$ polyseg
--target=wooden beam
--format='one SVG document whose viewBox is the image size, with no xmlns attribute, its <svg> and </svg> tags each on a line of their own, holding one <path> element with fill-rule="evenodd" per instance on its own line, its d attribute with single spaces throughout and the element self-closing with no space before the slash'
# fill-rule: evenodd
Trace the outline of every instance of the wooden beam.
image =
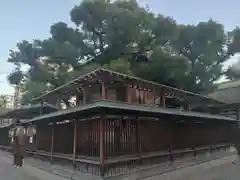
<svg viewBox="0 0 240 180">
<path fill-rule="evenodd" d="M 76 167 L 76 147 L 77 133 L 77 123 L 78 122 L 74 121 L 74 132 L 73 147 L 73 165 L 75 169 Z"/>
<path fill-rule="evenodd" d="M 101 116 L 100 119 L 100 174 L 103 178 L 105 171 L 104 165 L 105 155 L 105 120 L 103 116 Z"/>
</svg>

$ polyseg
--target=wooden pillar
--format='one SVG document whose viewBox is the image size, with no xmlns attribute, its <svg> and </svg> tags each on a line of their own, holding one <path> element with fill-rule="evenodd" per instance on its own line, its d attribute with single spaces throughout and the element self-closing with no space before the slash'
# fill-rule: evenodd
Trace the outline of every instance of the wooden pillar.
<svg viewBox="0 0 240 180">
<path fill-rule="evenodd" d="M 188 111 L 191 111 L 191 105 L 192 104 L 188 103 Z"/>
<path fill-rule="evenodd" d="M 162 101 L 162 103 L 161 103 L 164 108 L 166 107 L 166 105 L 165 96 L 163 94 L 161 99 Z"/>
<path fill-rule="evenodd" d="M 136 133 L 137 151 L 139 158 L 139 164 L 141 164 L 141 159 L 142 147 L 142 143 L 141 128 L 141 122 L 139 118 L 137 118 L 137 126 L 136 130 L 137 132 Z"/>
<path fill-rule="evenodd" d="M 51 151 L 50 149 L 51 154 L 50 159 L 50 163 L 52 163 L 53 156 L 54 142 L 54 137 L 55 131 L 54 133 L 55 129 L 55 124 L 53 124 L 52 127 L 51 141 Z"/>
<path fill-rule="evenodd" d="M 131 91 L 131 87 L 128 83 L 127 85 L 127 89 L 126 87 L 127 93 L 126 92 L 127 98 L 127 103 L 131 104 L 132 102 Z"/>
<path fill-rule="evenodd" d="M 144 88 L 141 88 L 140 95 L 140 100 L 139 104 L 145 104 L 146 102 L 145 97 L 146 99 L 146 93 L 145 95 L 146 92 Z"/>
<path fill-rule="evenodd" d="M 141 122 L 139 118 L 137 119 L 137 123 L 138 129 L 137 127 L 138 133 L 138 152 L 140 155 L 142 151 L 141 146 L 142 148 L 141 134 Z"/>
<path fill-rule="evenodd" d="M 83 87 L 82 94 L 82 104 L 86 104 L 87 102 L 87 91 L 86 87 Z"/>
<path fill-rule="evenodd" d="M 152 106 L 155 106 L 156 92 L 156 88 L 155 87 L 151 90 L 153 90 L 153 99 Z"/>
<path fill-rule="evenodd" d="M 131 90 L 131 89 L 130 85 L 127 85 L 127 103 L 131 104 L 132 103 Z"/>
<path fill-rule="evenodd" d="M 76 147 L 77 133 L 77 123 L 75 119 L 74 124 L 74 132 L 73 136 L 74 134 L 73 145 L 73 165 L 75 169 L 76 167 Z"/>
<path fill-rule="evenodd" d="M 104 83 L 101 83 L 101 98 L 102 100 L 106 99 L 106 88 Z"/>
<path fill-rule="evenodd" d="M 76 106 L 82 104 L 81 98 L 82 96 L 80 92 L 77 92 L 76 95 Z"/>
<path fill-rule="evenodd" d="M 100 119 L 100 175 L 103 176 L 104 176 L 105 168 L 104 168 L 105 152 L 105 120 L 103 116 L 101 116 Z"/>
<path fill-rule="evenodd" d="M 103 115 L 101 115 L 100 118 L 100 174 L 103 178 L 105 170 L 104 166 L 105 154 L 105 120 Z M 104 83 L 101 83 L 101 98 L 102 100 L 106 99 L 106 89 Z"/>
<path fill-rule="evenodd" d="M 61 108 L 60 101 L 61 103 L 60 97 L 57 97 L 57 99 L 56 106 L 58 110 Z"/>
</svg>

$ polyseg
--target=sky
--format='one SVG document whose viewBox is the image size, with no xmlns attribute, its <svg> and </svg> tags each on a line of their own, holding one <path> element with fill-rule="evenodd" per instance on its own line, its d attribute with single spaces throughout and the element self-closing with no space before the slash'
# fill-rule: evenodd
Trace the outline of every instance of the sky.
<svg viewBox="0 0 240 180">
<path fill-rule="evenodd" d="M 54 23 L 60 21 L 71 23 L 69 13 L 73 6 L 80 3 L 80 0 L 43 0 L 39 1 L 35 0 L 8 0 L 6 1 L 2 1 L 0 5 L 0 41 L 1 39 L 0 48 L 0 94 L 13 94 L 13 88 L 7 83 L 7 75 L 12 71 L 13 67 L 11 64 L 7 63 L 8 54 L 10 49 L 14 49 L 19 41 L 24 40 L 43 39 L 49 37 L 49 27 Z M 144 5 L 148 4 L 149 8 L 156 13 L 160 13 L 167 16 L 173 17 L 178 23 L 189 24 L 196 24 L 200 21 L 206 21 L 211 18 L 221 23 L 225 26 L 226 30 L 230 30 L 237 26 L 240 26 L 240 19 L 237 12 L 239 11 L 240 1 L 236 0 L 228 0 L 226 5 L 226 1 L 212 0 L 203 0 L 199 1 L 195 0 L 139 0 L 140 4 Z M 235 61 L 234 59 L 229 62 Z"/>
</svg>

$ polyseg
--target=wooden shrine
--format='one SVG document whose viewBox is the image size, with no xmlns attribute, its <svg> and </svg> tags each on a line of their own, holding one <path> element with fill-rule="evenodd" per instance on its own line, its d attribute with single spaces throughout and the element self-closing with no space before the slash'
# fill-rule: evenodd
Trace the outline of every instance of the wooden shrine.
<svg viewBox="0 0 240 180">
<path fill-rule="evenodd" d="M 30 118 L 24 123 L 28 124 L 30 123 L 36 125 L 36 134 L 33 142 L 31 146 L 26 145 L 26 152 L 33 154 L 52 163 L 63 163 L 67 166 L 72 167 L 78 171 L 87 172 L 97 176 L 109 176 L 127 172 L 137 168 L 143 168 L 147 166 L 167 162 L 171 163 L 180 158 L 188 156 L 194 157 L 202 153 L 216 151 L 224 147 L 229 147 L 232 142 L 232 130 L 237 124 L 237 118 L 220 115 L 219 112 L 207 112 L 204 107 L 221 106 L 225 103 L 204 96 L 149 81 L 100 68 L 75 79 L 64 85 L 39 97 L 33 99 L 33 102 L 47 103 L 52 105 L 58 107 L 58 111 L 43 114 Z"/>
</svg>

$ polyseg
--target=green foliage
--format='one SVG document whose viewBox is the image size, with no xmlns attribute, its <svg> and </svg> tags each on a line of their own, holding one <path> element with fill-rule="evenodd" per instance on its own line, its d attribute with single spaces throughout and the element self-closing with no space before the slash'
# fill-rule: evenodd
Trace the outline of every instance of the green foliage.
<svg viewBox="0 0 240 180">
<path fill-rule="evenodd" d="M 237 26 L 234 30 L 228 33 L 228 40 L 231 42 L 228 47 L 229 51 L 231 54 L 232 55 L 236 53 L 240 53 L 240 28 L 238 27 Z M 225 72 L 226 77 L 231 80 L 240 79 L 240 59 L 238 59 L 238 61 L 228 67 L 228 68 Z"/>
<path fill-rule="evenodd" d="M 81 3 L 73 8 L 70 13 L 70 17 L 75 27 L 69 27 L 66 23 L 60 22 L 53 24 L 50 28 L 51 37 L 41 40 L 34 40 L 33 42 L 23 41 L 17 44 L 17 51 L 10 51 L 10 57 L 7 61 L 16 65 L 16 70 L 8 76 L 10 84 L 16 84 L 24 80 L 25 92 L 22 100 L 23 104 L 33 97 L 39 95 L 47 90 L 55 88 L 80 75 L 96 68 L 101 67 L 124 73 L 141 77 L 146 79 L 196 92 L 204 90 L 213 86 L 213 82 L 219 78 L 222 74 L 222 64 L 228 59 L 230 55 L 238 51 L 237 49 L 240 37 L 237 29 L 231 33 L 225 33 L 222 25 L 212 20 L 194 25 L 181 25 L 171 18 L 159 14 L 157 15 L 151 12 L 147 9 L 139 6 L 136 0 L 129 0 L 125 1 L 119 0 L 114 1 L 104 0 L 83 0 Z M 149 50 L 153 52 L 146 62 L 137 62 L 135 58 Z M 21 72 L 22 66 L 29 66 L 26 72 Z"/>
<path fill-rule="evenodd" d="M 118 72 L 130 75 L 134 75 L 131 70 L 131 66 L 130 68 L 131 65 L 129 61 L 125 59 L 119 59 L 117 60 L 113 60 L 108 63 L 110 64 L 107 64 L 103 65 L 103 68 L 112 70 Z"/>
<path fill-rule="evenodd" d="M 18 84 L 23 80 L 24 76 L 23 72 L 19 70 L 16 69 L 8 75 L 8 80 L 10 84 L 14 85 Z"/>
<path fill-rule="evenodd" d="M 231 80 L 239 80 L 240 78 L 240 60 L 239 60 L 233 64 L 232 65 L 228 67 L 228 69 L 224 72 L 227 78 Z"/>
</svg>

